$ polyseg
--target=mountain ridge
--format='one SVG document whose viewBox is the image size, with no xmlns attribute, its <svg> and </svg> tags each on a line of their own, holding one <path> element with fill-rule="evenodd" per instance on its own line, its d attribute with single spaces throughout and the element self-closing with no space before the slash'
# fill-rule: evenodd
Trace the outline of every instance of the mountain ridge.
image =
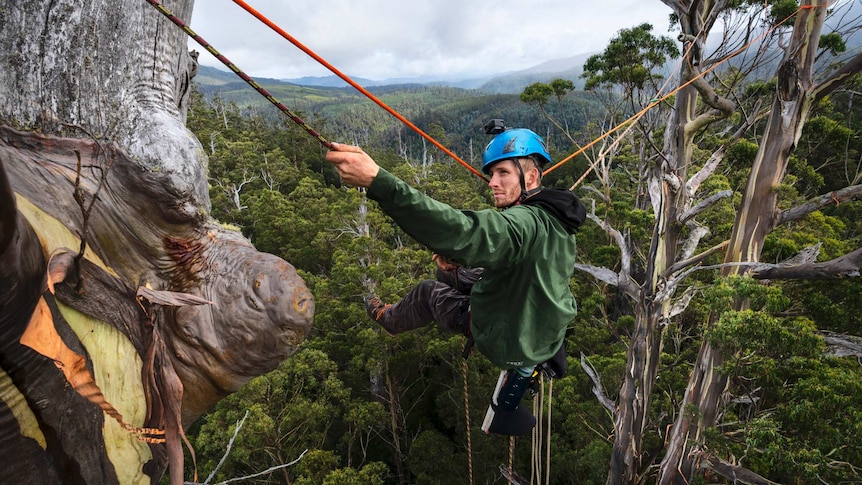
<svg viewBox="0 0 862 485">
<path fill-rule="evenodd" d="M 382 80 L 374 80 L 356 77 L 351 79 L 364 88 L 398 85 L 438 86 L 480 90 L 496 94 L 516 94 L 521 92 L 526 86 L 535 82 L 548 82 L 556 77 L 572 80 L 578 88 L 584 84 L 580 77 L 583 65 L 587 58 L 595 53 L 584 53 L 568 57 L 549 60 L 526 69 L 469 78 L 450 76 L 422 76 L 389 78 Z M 259 83 L 272 84 L 285 84 L 299 86 L 323 88 L 343 88 L 351 86 L 339 77 L 334 75 L 326 76 L 308 76 L 296 78 L 255 78 Z M 201 65 L 195 80 L 198 84 L 213 85 L 221 85 L 236 82 L 237 78 L 233 72 L 216 67 Z"/>
</svg>

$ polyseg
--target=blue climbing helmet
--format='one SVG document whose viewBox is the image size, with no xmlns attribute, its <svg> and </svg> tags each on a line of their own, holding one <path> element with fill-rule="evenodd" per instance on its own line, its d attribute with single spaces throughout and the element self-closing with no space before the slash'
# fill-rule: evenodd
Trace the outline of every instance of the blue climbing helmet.
<svg viewBox="0 0 862 485">
<path fill-rule="evenodd" d="M 528 129 L 518 128 L 504 131 L 496 136 L 487 146 L 483 155 L 482 171 L 487 175 L 492 164 L 505 159 L 527 157 L 534 155 L 538 157 L 540 164 L 550 163 L 551 159 L 543 139 L 539 135 Z"/>
</svg>

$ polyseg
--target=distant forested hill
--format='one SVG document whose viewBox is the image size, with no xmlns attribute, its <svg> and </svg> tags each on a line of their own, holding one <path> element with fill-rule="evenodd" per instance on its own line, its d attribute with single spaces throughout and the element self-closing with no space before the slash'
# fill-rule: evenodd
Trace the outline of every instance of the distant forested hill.
<svg viewBox="0 0 862 485">
<path fill-rule="evenodd" d="M 481 128 L 490 118 L 502 118 L 508 126 L 528 127 L 547 137 L 553 148 L 555 129 L 536 108 L 520 101 L 518 94 L 494 94 L 481 90 L 411 84 L 368 87 L 369 91 L 420 128 L 466 158 L 471 153 L 480 153 L 487 139 Z M 421 150 L 421 139 L 394 117 L 353 88 L 316 87 L 302 86 L 273 79 L 258 78 L 257 82 L 277 99 L 302 116 L 328 139 L 360 144 L 379 143 L 390 146 L 406 146 L 409 151 Z M 194 80 L 196 88 L 210 103 L 233 103 L 242 110 L 261 113 L 268 119 L 277 120 L 285 117 L 262 96 L 233 74 L 202 65 Z M 576 91 L 566 96 L 559 103 L 555 100 L 547 105 L 545 110 L 556 119 L 565 121 L 571 130 L 578 130 L 587 120 L 596 118 L 604 109 L 589 92 Z"/>
</svg>

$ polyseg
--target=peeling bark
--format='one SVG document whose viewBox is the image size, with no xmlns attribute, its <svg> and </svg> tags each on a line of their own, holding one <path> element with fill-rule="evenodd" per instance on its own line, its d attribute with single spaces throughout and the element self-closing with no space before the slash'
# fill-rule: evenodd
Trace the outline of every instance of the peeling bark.
<svg viewBox="0 0 862 485">
<path fill-rule="evenodd" d="M 4 451 L 0 463 L 9 481 L 103 483 L 157 482 L 170 463 L 171 484 L 183 483 L 183 429 L 218 401 L 254 377 L 273 369 L 296 350 L 309 331 L 314 311 L 313 298 L 292 265 L 274 256 L 259 252 L 238 233 L 222 228 L 210 219 L 205 157 L 199 143 L 184 127 L 188 85 L 195 66 L 185 48 L 186 36 L 145 2 L 46 0 L 19 2 L 0 0 L 0 50 L 10 54 L 0 58 L 0 297 L 0 438 Z M 20 340 L 38 316 L 49 338 Z M 166 5 L 180 17 L 190 17 L 192 0 L 176 0 Z M 60 366 L 47 344 L 59 344 L 76 370 Z M 57 249 L 63 256 L 50 266 L 45 258 Z"/>
</svg>

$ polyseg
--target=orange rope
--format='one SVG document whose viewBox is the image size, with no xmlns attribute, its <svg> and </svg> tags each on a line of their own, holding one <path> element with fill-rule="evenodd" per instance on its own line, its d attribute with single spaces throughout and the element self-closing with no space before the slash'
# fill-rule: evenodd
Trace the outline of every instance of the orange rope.
<svg viewBox="0 0 862 485">
<path fill-rule="evenodd" d="M 417 133 L 484 181 L 489 182 L 484 175 L 382 101 L 296 39 L 262 14 L 249 5 L 243 0 L 232 0 L 238 5 L 336 75 L 346 82 Z M 662 97 L 654 99 L 640 111 L 582 147 L 544 171 L 543 176 L 558 168 L 584 152 L 591 147 L 619 130 L 624 126 L 641 118 L 648 111 L 657 105 L 715 69 L 732 58 L 736 56 L 786 22 L 802 10 L 827 5 L 800 6 L 797 10 L 753 40 L 735 51 L 722 60 L 676 88 Z M 569 190 L 576 188 L 596 166 L 601 157 L 598 158 Z M 680 61 L 685 58 L 687 52 L 681 56 Z M 660 90 L 666 86 L 668 79 Z"/>
<path fill-rule="evenodd" d="M 741 47 L 729 55 L 724 59 L 676 88 L 667 94 L 659 98 L 655 99 L 640 111 L 627 119 L 562 160 L 544 171 L 543 176 L 558 168 L 600 141 L 614 133 L 630 122 L 635 121 L 644 115 L 647 111 L 691 84 L 698 79 L 704 76 L 732 58 L 736 56 L 783 24 L 803 9 L 816 7 L 813 5 L 811 6 L 800 7 L 790 15 L 757 37 L 747 44 Z M 581 177 L 572 187 L 573 189 L 582 182 L 597 164 L 598 159 Z"/>
<path fill-rule="evenodd" d="M 412 123 L 371 93 L 329 63 L 259 12 L 242 0 L 232 0 L 238 5 L 318 62 L 395 117 L 442 151 L 469 170 L 475 175 L 487 182 L 488 180 L 484 175 L 459 157 L 447 148 Z"/>
<path fill-rule="evenodd" d="M 588 174 L 592 172 L 605 155 L 614 147 L 619 144 L 622 139 L 626 136 L 628 132 L 634 128 L 635 124 L 647 111 L 646 109 L 639 113 L 634 120 L 621 134 L 614 142 L 599 154 L 588 168 L 574 184 L 568 190 L 573 191 L 585 179 Z M 670 72 L 675 72 L 686 58 L 700 37 L 705 32 L 700 32 L 694 41 L 690 42 L 688 48 L 684 51 Z M 668 76 L 662 85 L 657 91 L 657 95 L 664 91 L 673 76 Z M 543 175 L 556 168 L 556 165 L 545 171 Z M 578 154 L 576 153 L 566 159 L 569 160 Z M 588 146 L 580 150 L 578 153 L 582 153 Z M 633 118 L 630 119 L 620 124 L 621 126 Z M 604 138 L 604 136 L 595 141 L 596 142 Z"/>
</svg>

